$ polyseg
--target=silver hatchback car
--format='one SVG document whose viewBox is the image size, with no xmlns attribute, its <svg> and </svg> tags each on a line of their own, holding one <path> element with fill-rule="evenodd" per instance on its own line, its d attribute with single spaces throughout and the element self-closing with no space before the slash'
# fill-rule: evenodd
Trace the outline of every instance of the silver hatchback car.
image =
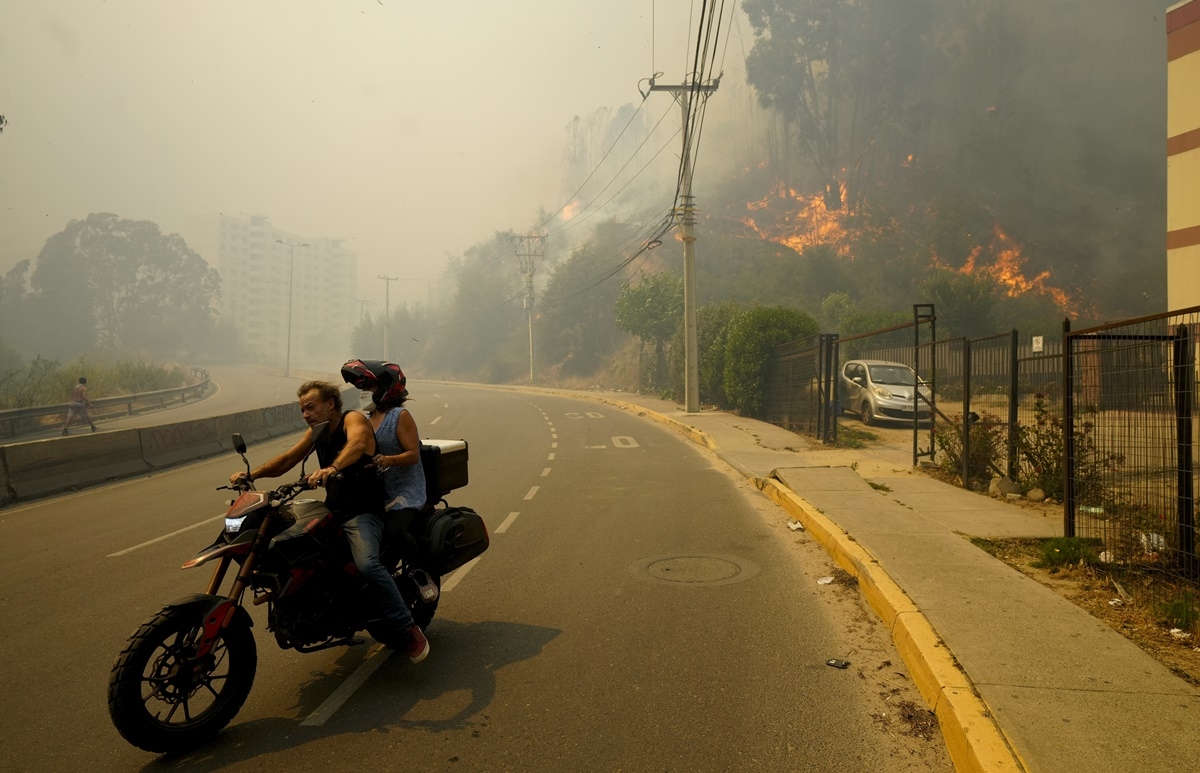
<svg viewBox="0 0 1200 773">
<path fill-rule="evenodd" d="M 877 360 L 852 360 L 845 363 L 840 371 L 839 400 L 842 409 L 857 413 L 865 425 L 873 425 L 880 419 L 896 419 L 913 421 L 913 387 L 917 380 L 913 370 L 903 363 Z M 928 401 L 930 394 L 927 384 L 922 381 L 920 387 L 920 395 L 925 398 L 918 401 L 917 418 L 922 421 L 929 420 L 931 410 Z"/>
</svg>

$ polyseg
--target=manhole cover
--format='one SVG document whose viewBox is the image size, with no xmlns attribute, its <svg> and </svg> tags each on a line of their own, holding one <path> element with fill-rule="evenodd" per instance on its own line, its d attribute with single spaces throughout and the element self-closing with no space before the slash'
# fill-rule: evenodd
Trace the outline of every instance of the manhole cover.
<svg viewBox="0 0 1200 773">
<path fill-rule="evenodd" d="M 676 554 L 643 559 L 629 568 L 634 574 L 656 582 L 679 585 L 700 586 L 722 585 L 743 581 L 756 575 L 760 569 L 756 564 L 736 557 L 716 555 Z"/>
</svg>

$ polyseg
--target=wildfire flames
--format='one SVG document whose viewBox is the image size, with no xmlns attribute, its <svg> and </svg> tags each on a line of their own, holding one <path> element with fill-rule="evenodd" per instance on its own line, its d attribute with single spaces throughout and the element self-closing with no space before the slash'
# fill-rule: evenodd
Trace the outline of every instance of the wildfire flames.
<svg viewBox="0 0 1200 773">
<path fill-rule="evenodd" d="M 853 259 L 850 254 L 849 233 L 844 225 L 848 213 L 842 210 L 832 211 L 827 209 L 823 195 L 804 195 L 793 189 L 781 189 L 759 201 L 746 203 L 746 209 L 756 215 L 737 218 L 762 238 L 787 246 L 798 252 L 812 245 L 823 244 L 832 247 L 839 256 Z M 844 198 L 844 184 L 841 191 Z"/>
<path fill-rule="evenodd" d="M 806 195 L 793 189 L 781 187 L 760 200 L 745 203 L 748 214 L 736 218 L 761 238 L 787 246 L 799 253 L 813 245 L 827 245 L 841 258 L 853 261 L 851 232 L 847 228 L 848 213 L 843 210 L 828 210 L 823 194 Z M 1077 312 L 1076 306 L 1065 292 L 1048 284 L 1052 272 L 1045 270 L 1030 278 L 1025 275 L 1024 267 L 1028 260 L 1018 243 L 997 224 L 993 228 L 993 238 L 987 243 L 976 246 L 961 267 L 956 268 L 943 262 L 935 254 L 931 266 L 951 269 L 963 274 L 977 274 L 990 277 L 1008 297 L 1016 297 L 1031 293 L 1048 298 L 1062 311 L 1073 314 Z M 845 199 L 845 185 L 841 194 Z"/>
<path fill-rule="evenodd" d="M 1031 278 L 1025 276 L 1023 268 L 1028 259 L 1016 243 L 998 224 L 993 229 L 993 238 L 986 250 L 992 257 L 991 265 L 980 265 L 979 261 L 986 251 L 984 245 L 975 246 L 963 266 L 955 270 L 963 274 L 981 274 L 991 277 L 1008 297 L 1017 297 L 1031 292 L 1051 299 L 1059 309 L 1065 312 L 1075 312 L 1074 305 L 1063 291 L 1045 284 L 1052 274 L 1048 269 Z M 933 266 L 947 267 L 935 256 L 933 260 Z"/>
</svg>

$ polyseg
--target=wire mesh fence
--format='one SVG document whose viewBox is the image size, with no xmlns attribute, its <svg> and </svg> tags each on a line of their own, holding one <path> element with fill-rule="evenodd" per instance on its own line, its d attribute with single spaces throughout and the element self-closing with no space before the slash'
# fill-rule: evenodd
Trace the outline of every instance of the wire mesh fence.
<svg viewBox="0 0 1200 773">
<path fill-rule="evenodd" d="M 1200 307 L 1064 334 L 1066 369 L 1063 394 L 1064 516 L 1066 535 L 1094 539 L 1102 562 L 1165 579 L 1168 587 L 1193 586 L 1200 577 L 1195 537 L 1197 473 L 1196 465 L 1197 411 L 1197 334 L 1200 330 Z"/>
<path fill-rule="evenodd" d="M 841 339 L 831 335 L 778 347 L 768 391 L 768 421 L 829 441 L 836 438 L 836 416 L 843 409 L 862 413 L 863 389 L 852 398 L 846 370 L 853 361 L 873 360 L 901 364 L 915 370 L 913 381 L 929 394 L 928 448 L 921 448 L 917 421 L 913 421 L 913 464 L 926 455 L 946 472 L 956 474 L 963 485 L 981 489 L 996 475 L 1014 480 L 1023 492 L 1063 504 L 1064 534 L 1092 541 L 1097 562 L 1113 574 L 1129 573 L 1139 579 L 1131 590 L 1178 601 L 1200 615 L 1200 568 L 1195 533 L 1198 514 L 1195 496 L 1200 480 L 1196 462 L 1200 422 L 1197 387 L 1200 352 L 1200 307 L 1072 332 L 1065 322 L 1062 338 L 1024 335 L 1015 330 L 979 339 L 936 339 L 931 308 L 925 318 L 914 308 L 914 323 Z"/>
<path fill-rule="evenodd" d="M 765 385 L 764 394 L 764 420 L 795 432 L 818 437 L 819 420 L 822 415 L 820 381 L 821 348 L 819 339 L 805 339 L 800 341 L 786 343 L 776 347 Z"/>
</svg>

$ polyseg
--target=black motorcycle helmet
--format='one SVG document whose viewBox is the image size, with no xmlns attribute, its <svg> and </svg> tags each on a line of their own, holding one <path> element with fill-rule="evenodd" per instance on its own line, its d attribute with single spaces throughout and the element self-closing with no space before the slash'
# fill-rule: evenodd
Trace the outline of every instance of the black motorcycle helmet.
<svg viewBox="0 0 1200 773">
<path fill-rule="evenodd" d="M 397 364 L 380 360 L 366 360 L 357 359 L 346 362 L 340 370 L 344 381 L 361 390 L 371 392 L 373 402 L 377 406 L 404 399 L 408 394 L 405 375 Z"/>
</svg>

